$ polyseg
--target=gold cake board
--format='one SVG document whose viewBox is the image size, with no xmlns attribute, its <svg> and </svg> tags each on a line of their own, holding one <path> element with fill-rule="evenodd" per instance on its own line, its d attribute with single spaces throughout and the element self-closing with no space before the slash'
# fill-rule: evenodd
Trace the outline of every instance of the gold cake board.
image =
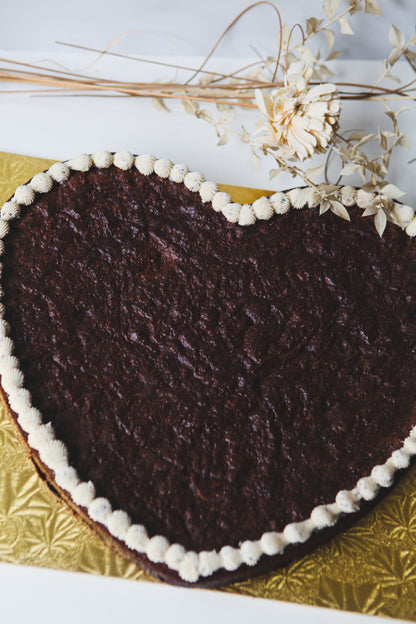
<svg viewBox="0 0 416 624">
<path fill-rule="evenodd" d="M 387 497 L 372 511 L 351 528 L 297 562 L 271 573 L 223 588 L 222 591 L 380 615 L 416 620 L 416 466 L 414 466 Z M 114 552 L 58 499 L 39 476 L 21 444 L 5 404 L 0 402 L 0 561 L 105 575 L 138 580 L 153 580 L 150 576 Z M 16 187 L 50 166 L 53 161 L 0 152 L 0 205 L 12 195 Z M 222 185 L 221 189 L 230 193 L 235 201 L 249 204 L 267 191 Z"/>
</svg>

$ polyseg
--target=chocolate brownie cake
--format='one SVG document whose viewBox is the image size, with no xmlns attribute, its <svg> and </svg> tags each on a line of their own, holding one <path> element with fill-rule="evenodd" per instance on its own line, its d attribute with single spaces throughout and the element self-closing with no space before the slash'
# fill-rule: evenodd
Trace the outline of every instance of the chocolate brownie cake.
<svg viewBox="0 0 416 624">
<path fill-rule="evenodd" d="M 211 586 L 247 577 L 297 558 L 359 515 L 392 485 L 397 470 L 407 467 L 416 449 L 416 250 L 412 239 L 390 222 L 382 238 L 355 204 L 360 198 L 352 187 L 340 189 L 340 198 L 350 206 L 351 223 L 328 212 L 320 217 L 307 190 L 279 193 L 242 207 L 200 174 L 164 159 L 106 152 L 55 165 L 18 190 L 2 210 L 0 223 L 3 297 L 0 348 L 0 370 L 6 398 L 33 460 L 60 496 L 113 546 L 161 579 L 180 584 Z M 412 222 L 413 214 L 397 205 L 394 213 Z"/>
</svg>

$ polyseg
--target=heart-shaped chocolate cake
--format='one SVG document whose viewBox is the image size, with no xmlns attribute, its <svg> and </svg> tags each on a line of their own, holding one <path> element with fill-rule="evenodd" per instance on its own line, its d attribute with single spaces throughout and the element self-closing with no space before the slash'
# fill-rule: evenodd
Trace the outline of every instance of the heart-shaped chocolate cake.
<svg viewBox="0 0 416 624">
<path fill-rule="evenodd" d="M 343 186 L 339 199 L 350 207 L 351 223 L 328 212 L 319 217 L 311 192 L 299 189 L 240 206 L 200 174 L 162 158 L 103 152 L 55 165 L 18 190 L 2 209 L 0 226 L 3 294 L 0 347 L 0 369 L 5 397 L 33 460 L 59 495 L 117 549 L 165 581 L 210 586 L 241 579 L 298 557 L 358 516 L 392 484 L 397 470 L 407 467 L 416 451 L 416 251 L 412 238 L 391 222 L 380 240 L 371 220 L 361 218 L 357 191 Z"/>
</svg>

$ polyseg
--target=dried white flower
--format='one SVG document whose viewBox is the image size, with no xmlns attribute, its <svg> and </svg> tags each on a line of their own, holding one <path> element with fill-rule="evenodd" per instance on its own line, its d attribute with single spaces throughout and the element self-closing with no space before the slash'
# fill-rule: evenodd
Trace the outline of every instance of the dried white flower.
<svg viewBox="0 0 416 624">
<path fill-rule="evenodd" d="M 275 90 L 268 94 L 257 89 L 255 93 L 258 107 L 269 123 L 260 127 L 261 130 L 266 130 L 266 134 L 257 140 L 264 146 L 281 148 L 282 154 L 287 158 L 303 160 L 311 156 L 316 152 L 324 152 L 331 141 L 334 129 L 337 125 L 340 111 L 340 100 L 334 84 L 322 84 L 308 88 L 313 70 L 308 66 L 300 73 L 288 73 L 285 80 L 286 86 Z"/>
</svg>

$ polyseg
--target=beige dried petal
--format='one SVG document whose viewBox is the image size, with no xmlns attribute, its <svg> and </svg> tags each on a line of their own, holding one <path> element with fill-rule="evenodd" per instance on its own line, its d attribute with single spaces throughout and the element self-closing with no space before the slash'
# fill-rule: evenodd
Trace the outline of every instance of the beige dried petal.
<svg viewBox="0 0 416 624">
<path fill-rule="evenodd" d="M 387 223 L 387 219 L 386 214 L 382 208 L 380 208 L 376 214 L 374 220 L 375 226 L 380 237 L 382 236 L 385 229 Z"/>
<path fill-rule="evenodd" d="M 284 149 L 286 158 L 303 160 L 311 156 L 315 153 L 325 151 L 332 138 L 334 129 L 337 125 L 340 111 L 340 101 L 335 85 L 329 83 L 317 85 L 309 88 L 308 84 L 312 74 L 310 67 L 306 66 L 302 72 L 286 74 L 286 86 L 267 93 L 256 88 L 255 94 L 257 106 L 267 122 L 259 128 L 267 133 L 256 140 L 262 145 L 277 147 Z M 288 156 L 287 148 L 291 150 Z"/>
<path fill-rule="evenodd" d="M 331 211 L 336 215 L 340 217 L 345 220 L 350 221 L 350 217 L 348 212 L 346 208 L 339 202 L 335 200 L 331 200 Z"/>
</svg>

